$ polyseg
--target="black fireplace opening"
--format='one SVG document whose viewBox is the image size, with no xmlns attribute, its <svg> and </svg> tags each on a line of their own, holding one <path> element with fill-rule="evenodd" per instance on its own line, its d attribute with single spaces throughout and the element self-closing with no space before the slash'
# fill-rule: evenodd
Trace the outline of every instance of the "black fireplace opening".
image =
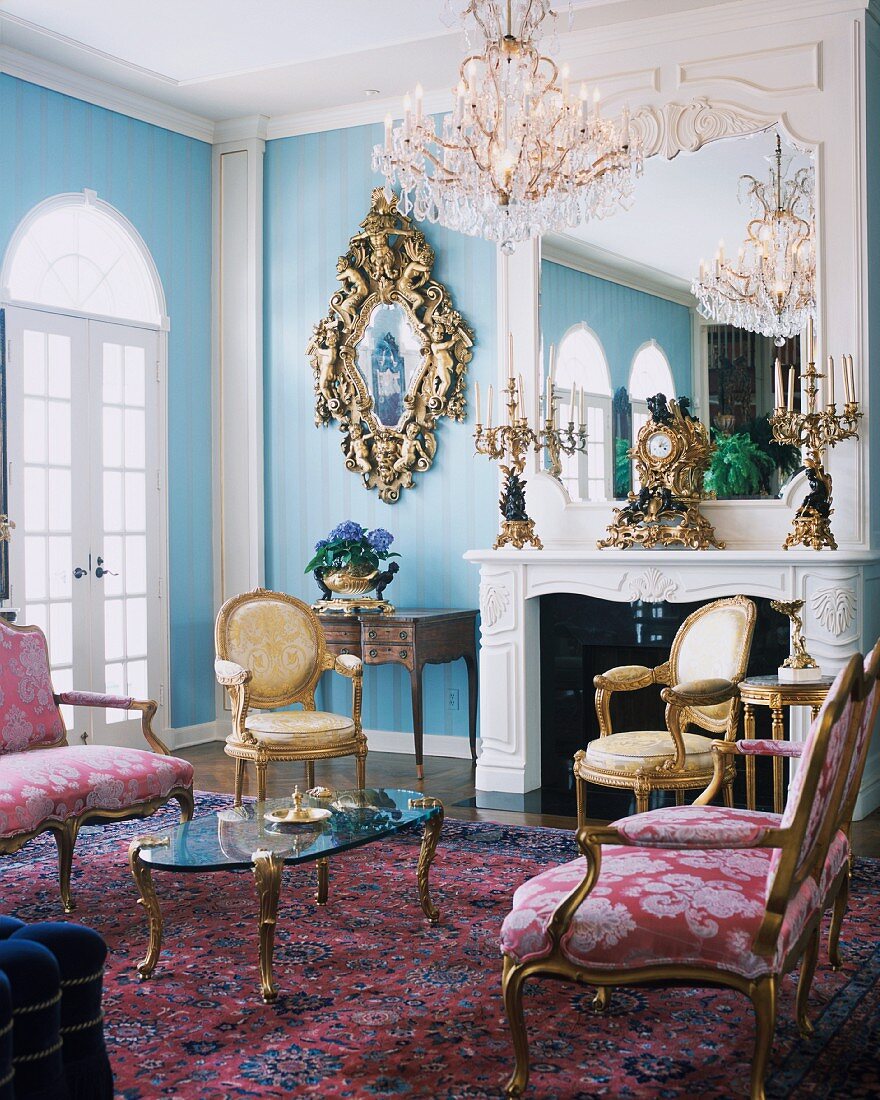
<svg viewBox="0 0 880 1100">
<path fill-rule="evenodd" d="M 674 637 L 684 618 L 711 600 L 686 603 L 614 602 L 576 594 L 564 593 L 540 596 L 541 724 L 542 785 L 539 800 L 541 813 L 574 816 L 576 808 L 572 763 L 575 752 L 600 734 L 594 704 L 593 676 L 619 665 L 638 664 L 652 667 L 667 660 Z M 747 675 L 772 674 L 789 652 L 789 620 L 772 609 L 767 598 L 751 597 L 758 610 Z M 627 693 L 614 693 L 611 706 L 613 732 L 641 729 L 665 729 L 664 708 L 658 686 Z M 634 811 L 634 801 L 630 792 L 588 785 L 588 813 L 591 818 L 614 819 Z M 772 770 L 757 763 L 757 804 L 760 809 L 772 809 Z M 770 737 L 769 708 L 756 707 L 756 737 Z M 745 780 L 740 767 L 734 794 L 736 806 L 745 806 Z M 674 803 L 674 794 L 658 791 L 651 806 Z M 686 795 L 691 801 L 698 792 Z"/>
</svg>

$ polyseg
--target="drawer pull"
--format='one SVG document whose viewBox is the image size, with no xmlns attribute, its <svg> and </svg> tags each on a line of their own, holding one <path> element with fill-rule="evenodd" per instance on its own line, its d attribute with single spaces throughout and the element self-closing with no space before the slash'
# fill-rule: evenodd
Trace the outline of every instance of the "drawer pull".
<svg viewBox="0 0 880 1100">
<path fill-rule="evenodd" d="M 407 631 L 400 631 L 399 636 L 402 641 L 406 641 L 408 636 L 408 635 Z"/>
<path fill-rule="evenodd" d="M 348 649 L 344 648 L 340 650 L 340 655 L 349 655 L 350 651 Z"/>
<path fill-rule="evenodd" d="M 372 649 L 368 652 L 370 657 L 375 659 L 378 655 L 378 651 L 376 649 Z"/>
<path fill-rule="evenodd" d="M 368 631 L 368 638 L 373 639 L 375 639 L 376 635 L 376 631 L 372 629 Z"/>
<path fill-rule="evenodd" d="M 408 655 L 408 651 L 406 650 L 400 650 L 399 654 L 401 659 L 406 659 Z"/>
</svg>

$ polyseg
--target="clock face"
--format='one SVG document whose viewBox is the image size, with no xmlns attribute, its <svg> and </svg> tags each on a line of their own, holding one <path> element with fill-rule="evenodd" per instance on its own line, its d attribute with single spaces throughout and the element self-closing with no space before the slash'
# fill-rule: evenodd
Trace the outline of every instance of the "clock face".
<svg viewBox="0 0 880 1100">
<path fill-rule="evenodd" d="M 647 452 L 649 456 L 655 459 L 662 460 L 667 458 L 672 454 L 673 448 L 673 439 L 665 432 L 659 431 L 654 433 L 648 438 L 646 446 Z"/>
</svg>

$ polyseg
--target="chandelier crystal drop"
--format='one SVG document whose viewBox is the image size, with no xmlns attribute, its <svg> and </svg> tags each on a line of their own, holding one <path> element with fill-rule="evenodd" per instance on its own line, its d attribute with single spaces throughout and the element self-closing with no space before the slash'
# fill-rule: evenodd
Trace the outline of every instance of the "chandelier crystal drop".
<svg viewBox="0 0 880 1100">
<path fill-rule="evenodd" d="M 747 174 L 740 178 L 740 200 L 750 203 L 754 217 L 748 222 L 746 238 L 735 262 L 725 259 L 722 243 L 710 271 L 701 261 L 699 277 L 693 280 L 692 292 L 697 299 L 699 313 L 712 320 L 772 337 L 779 347 L 789 338 L 798 335 L 816 315 L 815 280 L 815 242 L 812 168 L 802 168 L 789 179 L 785 179 L 780 138 L 777 134 L 775 156 L 767 158 L 771 163 L 768 183 Z"/>
<path fill-rule="evenodd" d="M 537 235 L 576 226 L 581 221 L 610 214 L 631 195 L 634 178 L 641 170 L 641 150 L 626 109 L 618 122 L 601 117 L 598 90 L 571 93 L 567 71 L 539 52 L 542 22 L 556 23 L 550 0 L 468 0 L 457 14 L 471 43 L 475 38 L 478 48 L 462 61 L 453 110 L 442 118 L 438 131 L 433 117 L 424 113 L 421 89 L 417 87 L 414 103 L 407 96 L 402 124 L 396 126 L 386 117 L 384 144 L 374 146 L 372 166 L 400 188 L 402 211 L 461 232 L 497 241 L 505 252 L 513 251 L 515 243 Z"/>
</svg>

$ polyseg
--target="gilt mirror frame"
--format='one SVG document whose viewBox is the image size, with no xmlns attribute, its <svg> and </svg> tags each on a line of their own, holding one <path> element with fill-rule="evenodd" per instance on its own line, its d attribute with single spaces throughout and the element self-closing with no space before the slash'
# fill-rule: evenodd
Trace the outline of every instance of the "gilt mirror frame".
<svg viewBox="0 0 880 1100">
<path fill-rule="evenodd" d="M 306 352 L 314 371 L 315 423 L 319 427 L 338 421 L 346 468 L 362 477 L 365 487 L 377 490 L 382 501 L 395 504 L 402 489 L 413 487 L 415 474 L 429 470 L 435 458 L 437 421 L 444 416 L 460 422 L 466 418 L 466 368 L 472 357 L 473 331 L 457 311 L 446 288 L 432 277 L 434 253 L 421 231 L 397 209 L 398 197 L 380 188 L 372 190 L 370 210 L 337 263 L 336 278 L 342 285 L 331 297 L 327 315 L 316 324 Z M 420 361 L 408 379 L 405 360 L 397 358 L 389 383 L 402 378 L 400 414 L 395 424 L 385 424 L 379 417 L 371 379 L 372 365 L 358 363 L 358 348 L 378 308 L 398 307 L 420 348 Z"/>
</svg>

